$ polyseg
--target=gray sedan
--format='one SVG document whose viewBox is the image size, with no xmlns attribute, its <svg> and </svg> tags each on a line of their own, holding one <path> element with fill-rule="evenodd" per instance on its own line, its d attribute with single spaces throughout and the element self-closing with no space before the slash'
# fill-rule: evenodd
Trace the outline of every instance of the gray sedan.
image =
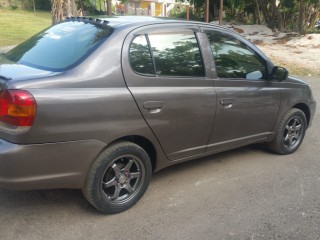
<svg viewBox="0 0 320 240">
<path fill-rule="evenodd" d="M 144 194 L 150 182 L 152 173 L 168 166 L 234 148 L 254 143 L 264 143 L 273 151 L 280 154 L 290 154 L 296 151 L 302 142 L 307 129 L 311 124 L 316 106 L 309 85 L 300 79 L 289 77 L 286 69 L 276 66 L 256 47 L 233 31 L 217 26 L 203 23 L 145 17 L 115 17 L 103 19 L 70 18 L 39 33 L 0 57 L 0 186 L 13 189 L 80 188 L 89 202 L 100 211 L 107 213 L 117 213 L 132 207 Z"/>
</svg>

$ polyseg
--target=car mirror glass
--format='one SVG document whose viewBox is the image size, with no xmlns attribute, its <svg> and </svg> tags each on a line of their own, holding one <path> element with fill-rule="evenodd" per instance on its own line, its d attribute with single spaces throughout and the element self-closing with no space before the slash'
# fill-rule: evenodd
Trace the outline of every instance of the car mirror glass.
<svg viewBox="0 0 320 240">
<path fill-rule="evenodd" d="M 262 78 L 263 74 L 262 75 L 261 71 L 256 71 L 249 73 L 246 75 L 246 79 L 249 80 L 257 80 Z"/>
</svg>

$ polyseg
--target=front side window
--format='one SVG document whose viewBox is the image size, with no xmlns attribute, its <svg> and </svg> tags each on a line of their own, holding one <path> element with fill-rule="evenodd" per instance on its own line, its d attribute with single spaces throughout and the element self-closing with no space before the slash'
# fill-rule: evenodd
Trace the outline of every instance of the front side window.
<svg viewBox="0 0 320 240">
<path fill-rule="evenodd" d="M 62 71 L 67 70 L 75 66 L 88 56 L 91 53 L 106 39 L 112 34 L 113 30 L 110 26 L 104 25 L 99 25 L 91 23 L 87 23 L 78 21 L 70 22 L 63 22 L 53 26 L 35 35 L 31 38 L 10 51 L 5 55 L 9 60 L 32 67 L 53 71 Z"/>
<path fill-rule="evenodd" d="M 235 38 L 227 35 L 215 32 L 209 32 L 207 34 L 210 44 L 212 52 L 215 62 L 217 74 L 219 78 L 242 78 L 251 80 L 255 80 L 262 79 L 266 78 L 266 65 L 264 60 L 260 57 L 251 49 L 243 43 Z"/>
<path fill-rule="evenodd" d="M 198 43 L 194 32 L 190 32 L 174 33 L 153 33 L 148 35 L 155 64 L 156 72 L 157 75 L 174 76 L 185 76 L 189 77 L 194 76 L 204 76 L 203 65 Z"/>
</svg>

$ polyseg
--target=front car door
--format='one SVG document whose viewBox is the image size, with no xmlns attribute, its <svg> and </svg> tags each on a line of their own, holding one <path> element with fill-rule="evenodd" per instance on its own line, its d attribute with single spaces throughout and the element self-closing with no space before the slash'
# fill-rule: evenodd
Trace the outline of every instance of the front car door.
<svg viewBox="0 0 320 240">
<path fill-rule="evenodd" d="M 159 141 L 168 158 L 174 160 L 203 153 L 206 151 L 206 145 L 209 139 L 212 128 L 216 106 L 216 95 L 213 87 L 212 74 L 203 61 L 204 56 L 199 47 L 199 42 L 203 41 L 203 36 L 198 36 L 199 28 L 195 25 L 160 24 L 140 28 L 130 33 L 126 38 L 123 49 L 123 72 L 127 85 L 135 100 L 143 116 Z"/>
<path fill-rule="evenodd" d="M 259 55 L 252 45 L 244 42 L 238 37 L 226 31 L 221 31 L 205 28 L 204 31 L 207 35 L 211 50 L 216 71 L 216 75 L 214 79 L 214 86 L 217 96 L 217 109 L 214 127 L 212 134 L 210 138 L 207 151 L 219 151 L 236 147 L 254 142 L 266 140 L 272 133 L 278 114 L 280 103 L 280 99 L 279 82 L 268 80 L 269 71 L 268 62 L 266 58 L 263 54 Z"/>
</svg>

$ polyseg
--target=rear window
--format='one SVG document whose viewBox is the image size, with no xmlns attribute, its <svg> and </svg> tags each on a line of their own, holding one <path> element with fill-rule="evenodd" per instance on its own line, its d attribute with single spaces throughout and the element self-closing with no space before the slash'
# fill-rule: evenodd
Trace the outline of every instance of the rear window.
<svg viewBox="0 0 320 240">
<path fill-rule="evenodd" d="M 53 71 L 64 71 L 73 68 L 86 58 L 91 53 L 106 39 L 112 34 L 113 30 L 110 26 L 94 24 L 89 22 L 69 21 L 71 22 L 62 22 L 39 33 L 10 51 L 5 55 L 9 60 L 32 67 Z"/>
</svg>

